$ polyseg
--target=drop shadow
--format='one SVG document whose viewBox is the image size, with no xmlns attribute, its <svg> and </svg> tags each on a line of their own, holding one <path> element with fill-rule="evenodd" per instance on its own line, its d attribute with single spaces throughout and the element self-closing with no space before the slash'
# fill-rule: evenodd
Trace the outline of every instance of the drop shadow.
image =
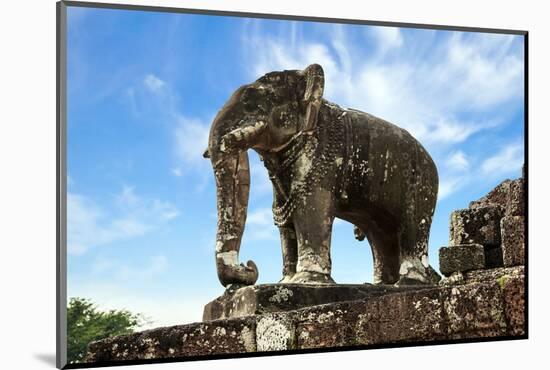
<svg viewBox="0 0 550 370">
<path fill-rule="evenodd" d="M 34 357 L 44 363 L 53 367 L 56 367 L 56 357 L 55 353 L 43 353 L 39 354 L 34 354 Z"/>
</svg>

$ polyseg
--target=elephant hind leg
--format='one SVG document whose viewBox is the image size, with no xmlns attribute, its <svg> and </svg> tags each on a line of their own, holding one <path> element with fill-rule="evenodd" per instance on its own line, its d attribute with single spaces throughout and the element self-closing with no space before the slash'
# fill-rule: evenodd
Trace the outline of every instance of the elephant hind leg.
<svg viewBox="0 0 550 370">
<path fill-rule="evenodd" d="M 393 284 L 397 282 L 399 278 L 399 259 L 400 255 L 399 250 L 399 242 L 396 233 L 380 229 L 373 225 L 370 225 L 361 229 L 366 230 L 366 235 L 372 250 L 374 266 L 374 276 L 373 280 L 374 284 Z"/>
<path fill-rule="evenodd" d="M 437 284 L 440 278 L 436 271 L 429 265 L 428 252 L 428 247 L 429 235 L 433 212 L 433 208 L 426 207 L 426 211 L 413 214 L 408 214 L 400 229 L 399 236 L 400 263 L 399 270 L 399 280 L 398 285 L 422 284 Z"/>
</svg>

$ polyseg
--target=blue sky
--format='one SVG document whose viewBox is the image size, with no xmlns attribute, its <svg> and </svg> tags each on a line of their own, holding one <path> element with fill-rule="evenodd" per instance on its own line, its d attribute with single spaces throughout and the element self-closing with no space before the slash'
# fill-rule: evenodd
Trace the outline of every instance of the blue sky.
<svg viewBox="0 0 550 370">
<path fill-rule="evenodd" d="M 312 63 L 322 64 L 326 74 L 325 98 L 340 105 L 366 111 L 406 128 L 424 144 L 437 164 L 440 177 L 440 193 L 430 239 L 430 264 L 438 268 L 437 250 L 448 243 L 448 226 L 451 210 L 464 208 L 503 180 L 520 176 L 523 162 L 524 92 L 523 38 L 519 36 L 272 20 L 68 7 L 68 296 L 90 297 L 103 308 L 125 308 L 148 315 L 156 326 L 200 321 L 204 304 L 224 292 L 216 277 L 214 258 L 216 207 L 214 181 L 210 163 L 202 158 L 212 118 L 236 88 L 272 70 L 301 69 Z M 254 259 L 260 270 L 259 284 L 279 281 L 282 263 L 278 233 L 271 219 L 272 190 L 266 172 L 255 153 L 251 153 L 251 188 L 249 214 L 241 251 L 241 260 Z M 333 276 L 338 283 L 358 283 L 372 281 L 372 258 L 368 243 L 355 241 L 350 223 L 335 222 L 332 245 Z"/>
</svg>

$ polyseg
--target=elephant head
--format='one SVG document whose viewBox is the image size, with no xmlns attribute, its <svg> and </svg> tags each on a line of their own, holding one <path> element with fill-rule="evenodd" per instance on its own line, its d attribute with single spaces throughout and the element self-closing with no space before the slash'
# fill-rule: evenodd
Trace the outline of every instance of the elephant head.
<svg viewBox="0 0 550 370">
<path fill-rule="evenodd" d="M 246 265 L 239 263 L 239 252 L 246 219 L 250 181 L 248 158 L 246 151 L 251 148 L 263 154 L 276 153 L 281 150 L 297 135 L 311 133 L 315 127 L 324 87 L 324 74 L 320 65 L 312 64 L 304 70 L 296 70 L 268 73 L 254 82 L 240 87 L 218 113 L 211 126 L 207 150 L 204 156 L 210 158 L 214 171 L 217 190 L 217 207 L 218 215 L 216 245 L 216 263 L 218 276 L 222 285 L 236 284 L 253 285 L 259 276 L 255 263 L 249 260 Z"/>
</svg>

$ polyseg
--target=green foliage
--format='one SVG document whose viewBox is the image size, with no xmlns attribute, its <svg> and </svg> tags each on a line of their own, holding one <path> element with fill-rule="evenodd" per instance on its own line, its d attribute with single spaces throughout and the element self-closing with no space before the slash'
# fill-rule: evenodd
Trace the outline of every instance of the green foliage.
<svg viewBox="0 0 550 370">
<path fill-rule="evenodd" d="M 70 299 L 67 310 L 67 354 L 69 363 L 80 362 L 86 354 L 88 343 L 101 339 L 118 335 L 128 334 L 133 332 L 135 328 L 146 322 L 142 314 L 134 314 L 126 310 L 117 310 L 101 311 L 88 299 L 75 297 Z"/>
</svg>

